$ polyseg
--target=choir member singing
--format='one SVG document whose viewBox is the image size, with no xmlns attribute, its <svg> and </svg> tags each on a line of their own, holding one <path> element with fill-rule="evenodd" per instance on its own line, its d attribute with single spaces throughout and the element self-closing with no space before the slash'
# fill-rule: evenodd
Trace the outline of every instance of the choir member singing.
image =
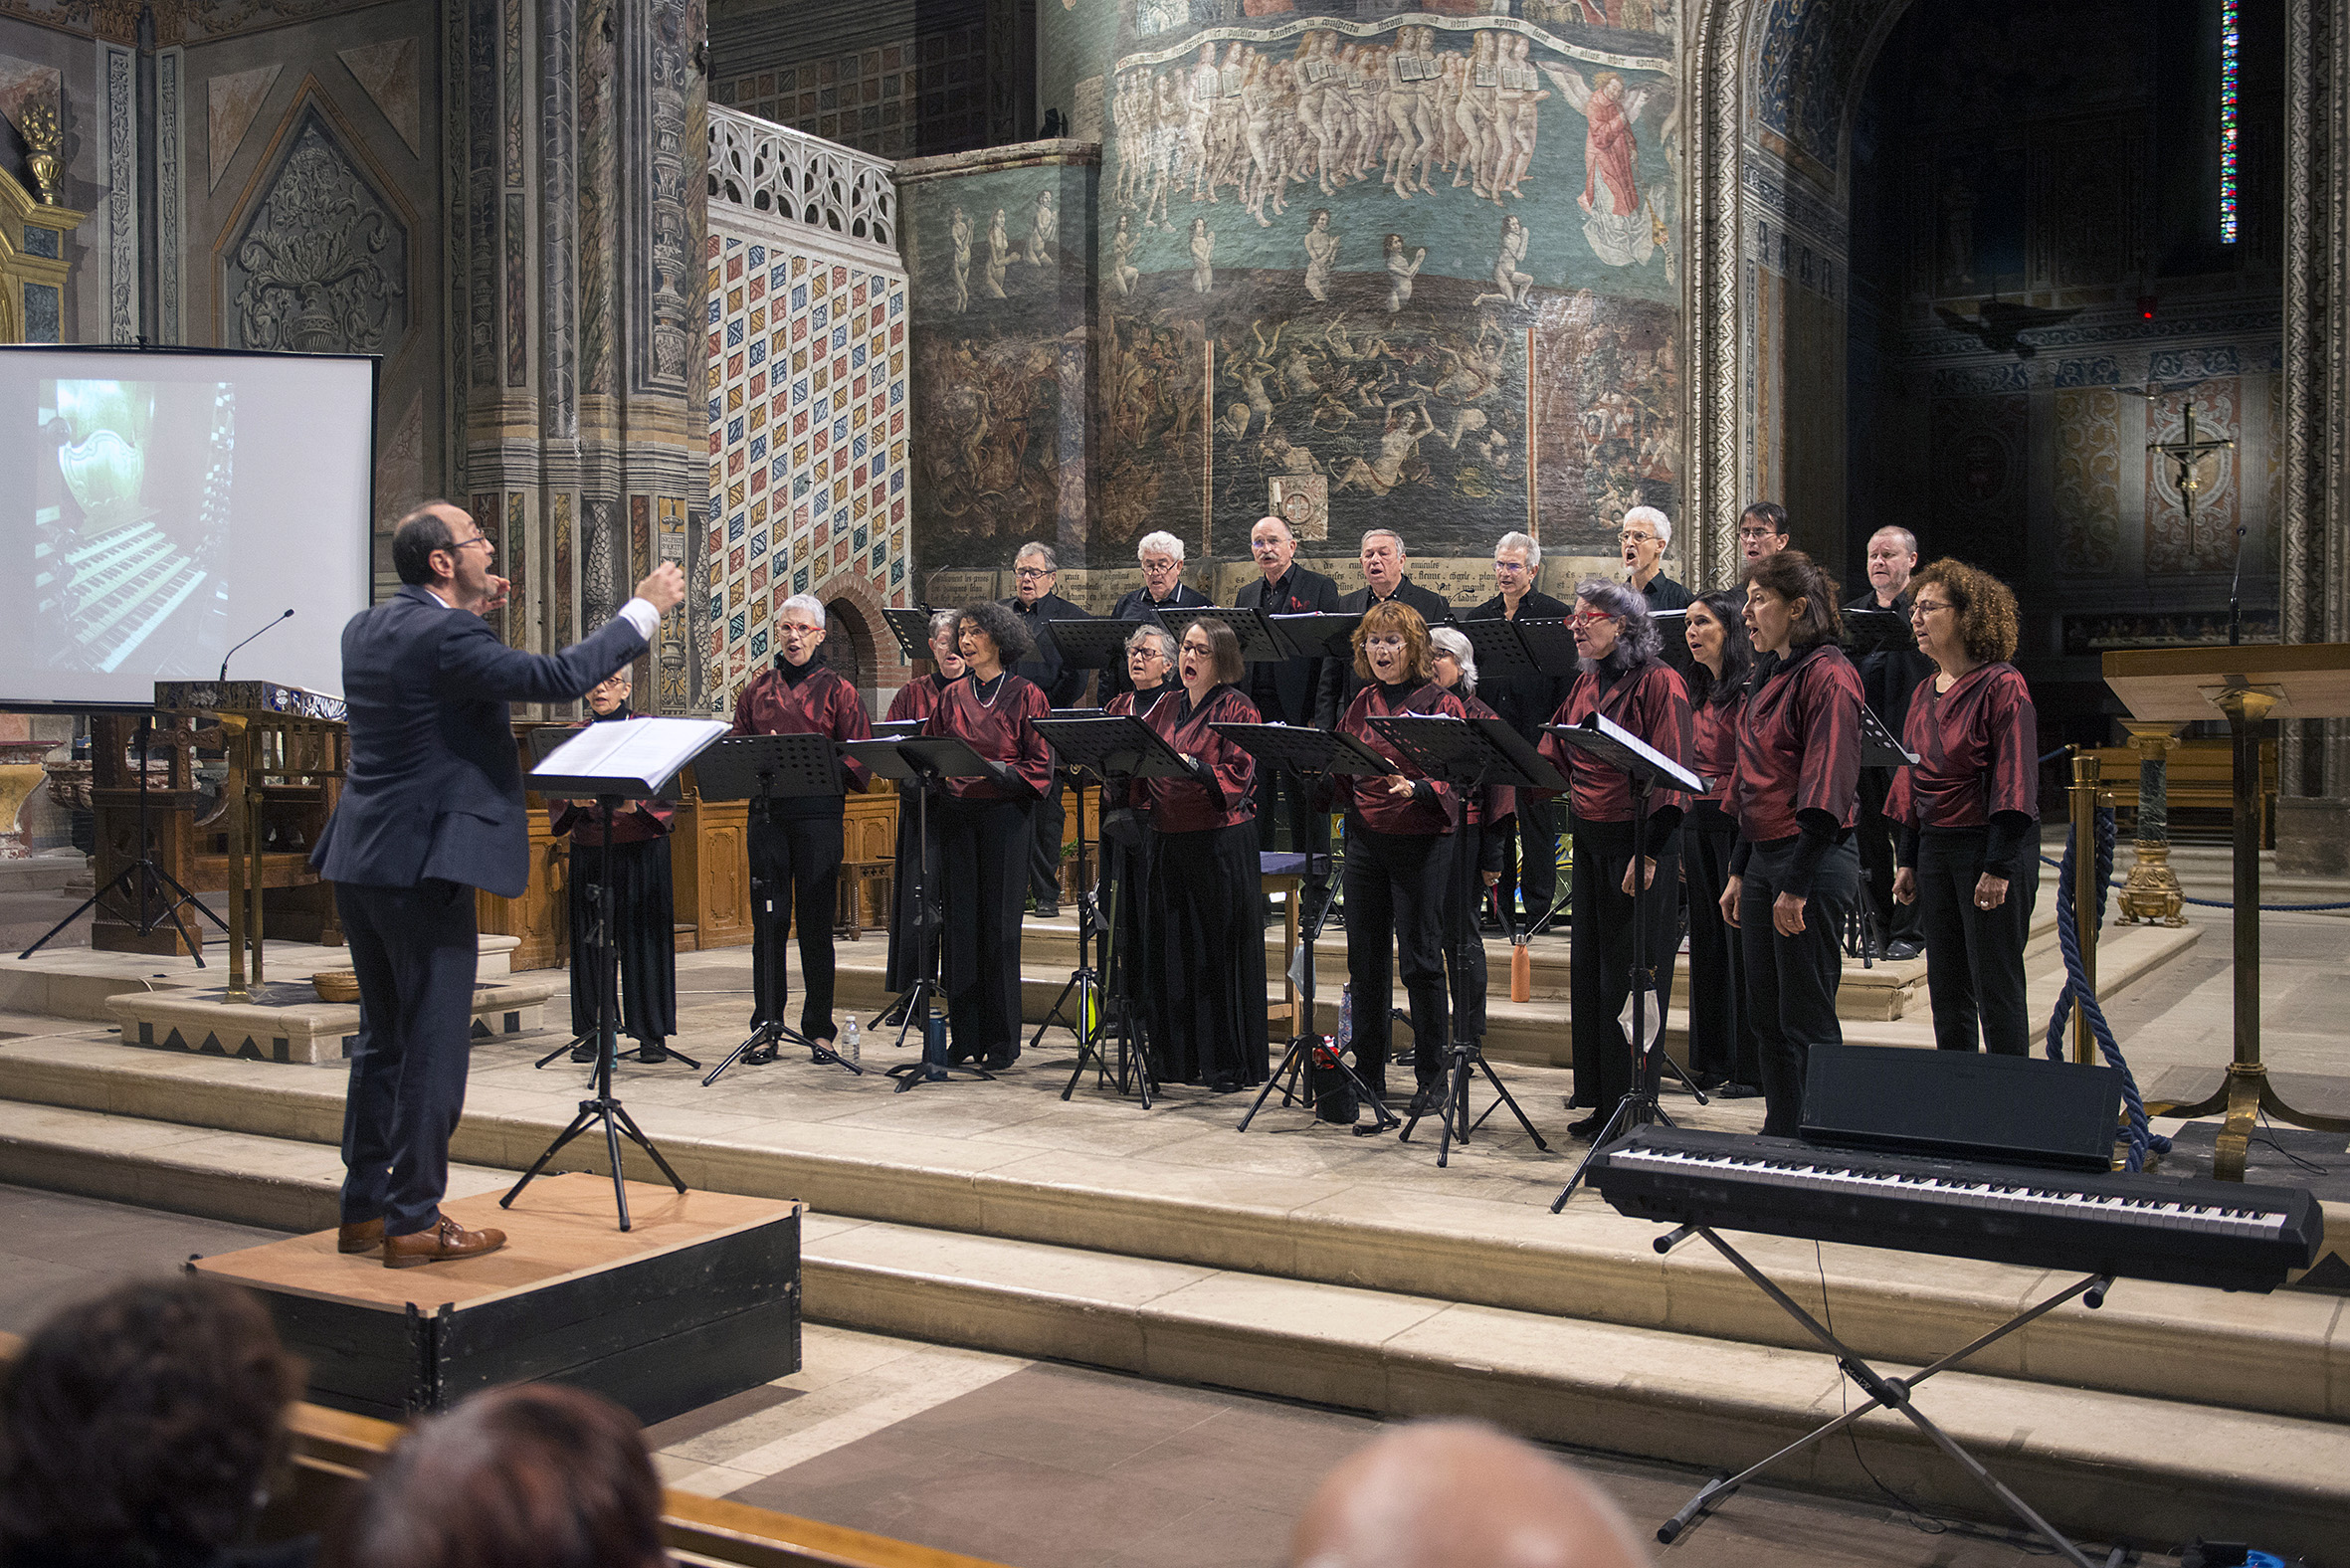
<svg viewBox="0 0 2350 1568">
<path fill-rule="evenodd" d="M 999 602 L 1012 611 L 1029 639 L 1026 651 L 1016 659 L 1014 672 L 1044 691 L 1049 709 L 1070 707 L 1080 699 L 1088 684 L 1087 670 L 1064 662 L 1049 628 L 1054 620 L 1086 618 L 1086 611 L 1054 591 L 1058 570 L 1057 554 L 1048 544 L 1032 540 L 1019 547 L 1014 564 L 1014 596 Z M 1056 775 L 1031 811 L 1032 840 L 1026 874 L 1039 917 L 1057 918 L 1066 817 L 1063 784 Z"/>
<path fill-rule="evenodd" d="M 1456 844 L 1447 963 L 1457 1033 L 1465 1040 L 1480 1040 L 1485 1031 L 1487 971 L 1478 915 L 1487 891 L 1501 883 L 1519 806 L 1516 789 L 1506 784 L 1491 784 L 1460 792 L 1464 817 Z M 1480 682 L 1471 644 L 1464 634 L 1449 627 L 1431 630 L 1433 682 L 1459 698 L 1470 718 L 1500 718 L 1499 714 L 1476 694 Z"/>
<path fill-rule="evenodd" d="M 571 836 L 567 903 L 573 953 L 571 968 L 571 1021 L 574 1035 L 590 1036 L 595 1028 L 596 986 L 610 984 L 610 968 L 589 963 L 582 945 L 596 918 L 595 892 L 599 877 L 610 877 L 613 926 L 608 938 L 618 955 L 621 992 L 620 1032 L 637 1041 L 639 1061 L 651 1064 L 667 1061 L 666 1039 L 677 1032 L 674 901 L 669 835 L 676 807 L 653 799 L 630 801 L 613 815 L 608 861 L 601 811 L 592 800 L 549 800 L 551 833 Z M 586 694 L 594 723 L 631 719 L 632 671 L 625 666 Z M 594 1039 L 584 1039 L 571 1053 L 574 1062 L 593 1062 L 598 1049 Z"/>
<path fill-rule="evenodd" d="M 1546 735 L 1541 750 L 1570 778 L 1574 855 L 1571 886 L 1570 1013 L 1575 1079 L 1570 1106 L 1589 1106 L 1590 1114 L 1569 1125 L 1570 1135 L 1588 1138 L 1602 1129 L 1634 1084 L 1635 1050 L 1620 1020 L 1631 991 L 1635 919 L 1639 916 L 1643 964 L 1655 975 L 1653 1009 L 1669 996 L 1677 945 L 1678 831 L 1687 797 L 1676 790 L 1652 790 L 1637 844 L 1633 788 L 1627 774 Z M 1580 669 L 1552 722 L 1571 726 L 1598 712 L 1675 762 L 1685 764 L 1691 750 L 1691 714 L 1681 677 L 1660 659 L 1661 640 L 1641 591 L 1621 583 L 1589 578 L 1578 586 L 1571 623 Z M 1647 891 L 1636 898 L 1636 875 Z"/>
<path fill-rule="evenodd" d="M 1236 687 L 1245 671 L 1236 634 L 1222 623 L 1193 622 L 1182 631 L 1178 651 L 1179 687 L 1156 698 L 1145 720 L 1192 769 L 1192 777 L 1144 779 L 1151 823 L 1149 877 L 1157 928 L 1152 950 L 1158 1042 L 1164 1075 L 1174 1081 L 1204 1082 L 1221 1094 L 1264 1080 L 1267 1073 L 1267 1003 L 1254 791 L 1256 758 L 1211 728 L 1215 723 L 1260 723 L 1258 707 Z"/>
<path fill-rule="evenodd" d="M 1558 825 L 1554 800 L 1529 793 L 1517 799 L 1513 833 L 1497 837 L 1504 855 L 1499 882 L 1501 898 L 1514 907 L 1522 896 L 1523 920 L 1528 927 L 1543 921 L 1556 901 L 1556 854 Z M 1536 589 L 1542 547 L 1528 534 L 1514 531 L 1504 534 L 1495 546 L 1492 561 L 1498 593 L 1468 613 L 1467 620 L 1565 620 L 1571 613 L 1570 606 Z M 1537 669 L 1518 674 L 1490 676 L 1482 683 L 1481 697 L 1527 741 L 1539 745 L 1543 728 L 1565 696 L 1568 681 Z"/>
<path fill-rule="evenodd" d="M 1897 961 L 1915 959 L 1923 949 L 1917 909 L 1893 897 L 1898 828 L 1885 811 L 1896 769 L 1864 765 L 1860 778 L 1860 814 L 1856 834 L 1862 874 L 1861 892 L 1880 955 Z M 1865 555 L 1869 591 L 1845 604 L 1845 611 L 1876 611 L 1897 615 L 1906 627 L 1910 621 L 1912 580 L 1919 558 L 1916 537 L 1906 528 L 1890 525 L 1877 528 L 1868 539 Z M 1934 669 L 1933 662 L 1914 646 L 1889 646 L 1862 655 L 1859 662 L 1865 703 L 1891 734 L 1903 733 L 1909 696 Z"/>
<path fill-rule="evenodd" d="M 754 904 L 753 1027 L 782 1022 L 787 991 L 786 962 L 782 948 L 787 920 L 796 920 L 804 993 L 799 1032 L 813 1043 L 828 1044 L 837 1036 L 833 1016 L 835 961 L 833 932 L 839 871 L 844 855 L 845 794 L 756 798 L 749 806 L 748 851 Z M 773 666 L 749 683 L 735 700 L 732 735 L 820 734 L 839 742 L 871 738 L 871 723 L 855 686 L 815 657 L 827 634 L 824 604 L 810 595 L 794 595 L 779 608 L 775 629 L 778 647 Z M 871 775 L 855 761 L 843 761 L 845 788 L 862 790 Z M 763 1046 L 742 1058 L 753 1065 L 775 1060 L 772 1046 Z"/>
<path fill-rule="evenodd" d="M 925 848 L 917 839 L 922 819 L 916 786 L 901 782 L 895 848 L 897 873 L 892 885 L 892 904 L 884 987 L 894 996 L 930 973 L 930 955 L 914 937 L 920 925 L 917 882 L 911 871 Z M 926 721 L 949 686 L 964 675 L 965 668 L 951 630 L 955 611 L 934 612 L 929 620 L 928 650 L 933 670 L 900 687 L 884 719 L 890 723 Z M 935 829 L 925 865 L 935 878 Z"/>
<path fill-rule="evenodd" d="M 1120 597 L 1111 610 L 1111 619 L 1179 626 L 1181 610 L 1213 604 L 1207 595 L 1181 581 L 1187 554 L 1183 540 L 1166 531 L 1153 531 L 1137 543 L 1137 559 L 1143 574 L 1144 584 Z M 1110 699 L 1131 689 L 1126 670 L 1121 669 L 1105 670 L 1096 693 L 1106 711 Z"/>
<path fill-rule="evenodd" d="M 1919 684 L 1908 700 L 1903 744 L 1922 760 L 1897 772 L 1886 810 L 1901 833 L 1893 896 L 1917 907 L 1925 941 L 1936 1043 L 1942 1050 L 1976 1050 L 1979 1019 L 1982 1046 L 1990 1052 L 2020 1056 L 2029 1052 L 2024 960 L 2037 888 L 2038 737 L 2035 705 L 2026 682 L 2011 663 L 2019 629 L 2016 600 L 2006 585 L 1977 568 L 1945 558 L 1912 578 L 1910 614 L 1920 650 L 1933 660 L 1938 673 Z"/>
<path fill-rule="evenodd" d="M 1390 599 L 1372 606 L 1354 631 L 1352 676 L 1361 684 L 1335 727 L 1395 762 L 1390 775 L 1334 775 L 1324 786 L 1345 816 L 1344 895 L 1355 1067 L 1367 1085 L 1384 1100 L 1394 972 L 1399 966 L 1408 997 L 1417 1084 L 1413 1112 L 1431 1110 L 1442 1097 L 1448 1017 L 1443 953 L 1453 831 L 1451 788 L 1427 777 L 1368 721 L 1373 717 L 1408 713 L 1465 717 L 1461 700 L 1434 684 L 1428 625 L 1411 605 Z"/>
<path fill-rule="evenodd" d="M 1103 968 L 1106 975 L 1118 970 L 1124 982 L 1123 995 L 1148 996 L 1153 971 L 1146 931 L 1158 907 L 1149 882 L 1150 829 L 1146 800 L 1130 779 L 1118 774 L 1107 781 L 1102 792 L 1101 881 L 1108 903 L 1111 949 Z M 1139 626 L 1126 643 L 1126 686 L 1103 706 L 1107 716 L 1140 716 L 1171 689 L 1175 660 L 1175 635 L 1157 624 Z M 1120 986 L 1111 985 L 1112 994 L 1121 994 Z"/>
<path fill-rule="evenodd" d="M 1852 833 L 1858 812 L 1861 681 L 1836 642 L 1841 628 L 1833 581 L 1802 551 L 1783 548 L 1750 561 L 1744 570 L 1745 622 L 1758 662 L 1738 730 L 1737 761 L 1726 806 L 1740 833 L 1719 906 L 1740 935 L 1747 977 L 1746 1016 L 1757 1037 L 1768 1135 L 1794 1136 L 1800 1128 L 1810 1047 L 1842 1042 L 1835 997 L 1841 977 L 1841 935 L 1858 898 L 1859 864 Z"/>
<path fill-rule="evenodd" d="M 1745 1017 L 1746 978 L 1740 934 L 1724 920 L 1719 900 L 1727 883 L 1738 831 L 1724 804 L 1736 763 L 1737 729 L 1754 661 L 1738 594 L 1717 590 L 1698 597 L 1686 607 L 1684 638 L 1692 666 L 1687 680 L 1692 713 L 1693 746 L 1690 767 L 1712 786 L 1683 819 L 1681 863 L 1687 894 L 1689 956 L 1688 1011 L 1689 1067 L 1696 1085 L 1723 1098 L 1752 1098 L 1762 1093 L 1756 1038 Z"/>
<path fill-rule="evenodd" d="M 1033 838 L 1032 811 L 1055 775 L 1049 748 L 1032 721 L 1049 713 L 1045 691 L 1006 667 L 1031 651 L 1023 621 L 1002 604 L 976 603 L 957 612 L 953 628 L 968 674 L 947 687 L 923 732 L 959 738 L 992 765 L 989 775 L 947 779 L 944 798 L 934 803 L 946 915 L 943 980 L 952 1035 L 951 1062 L 979 1061 L 991 1071 L 1010 1067 L 1020 1054 L 1022 897 Z"/>
<path fill-rule="evenodd" d="M 1251 535 L 1252 557 L 1262 576 L 1237 590 L 1234 605 L 1278 615 L 1336 612 L 1342 599 L 1332 579 L 1296 562 L 1296 538 L 1284 518 L 1269 513 L 1254 524 Z M 1314 809 L 1298 777 L 1286 768 L 1265 772 L 1258 781 L 1260 852 L 1276 850 L 1275 833 L 1286 828 L 1288 851 L 1308 857 L 1304 879 L 1305 919 L 1309 921 L 1328 897 L 1329 817 Z M 1324 659 L 1306 657 L 1251 664 L 1246 688 L 1268 722 L 1295 725 L 1313 725 Z"/>
</svg>

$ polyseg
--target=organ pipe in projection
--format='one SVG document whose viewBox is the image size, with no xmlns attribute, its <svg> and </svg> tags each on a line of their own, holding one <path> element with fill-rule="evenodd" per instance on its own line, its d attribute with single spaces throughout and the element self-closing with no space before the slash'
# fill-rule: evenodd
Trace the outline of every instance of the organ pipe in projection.
<svg viewBox="0 0 2350 1568">
<path fill-rule="evenodd" d="M 1590 4 L 1527 0 L 1506 17 L 1463 3 L 1412 10 L 1295 3 L 1203 7 L 1186 0 L 1067 0 L 1044 8 L 1044 98 L 1103 146 L 1095 199 L 1096 351 L 1091 392 L 1098 431 L 1088 560 L 1113 565 L 1141 533 L 1163 527 L 1236 557 L 1256 516 L 1277 509 L 1298 522 L 1309 554 L 1347 554 L 1364 527 L 1398 527 L 1416 555 L 1483 556 L 1499 533 L 1535 520 L 1546 547 L 1609 554 L 1622 511 L 1645 501 L 1677 516 L 1681 464 L 1681 106 L 1675 98 L 1676 7 L 1627 0 Z M 1020 221 L 1046 171 L 996 170 L 958 205 L 1013 215 L 1008 246 L 956 245 L 948 192 L 922 202 L 915 251 L 942 275 L 915 280 L 934 338 L 1001 361 L 1013 343 L 1043 345 L 1045 272 L 1023 265 Z M 973 256 L 965 289 L 955 289 L 956 256 Z"/>
</svg>

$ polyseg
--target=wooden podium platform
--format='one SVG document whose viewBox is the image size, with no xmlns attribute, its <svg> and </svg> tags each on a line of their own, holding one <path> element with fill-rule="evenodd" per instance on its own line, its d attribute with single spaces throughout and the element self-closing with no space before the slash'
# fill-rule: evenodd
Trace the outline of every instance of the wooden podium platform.
<svg viewBox="0 0 2350 1568">
<path fill-rule="evenodd" d="M 376 1254 L 343 1257 L 330 1230 L 189 1263 L 189 1268 L 248 1286 L 264 1296 L 286 1342 L 309 1362 L 308 1397 L 319 1404 L 387 1419 L 441 1409 L 480 1389 L 523 1380 L 552 1380 L 605 1393 L 651 1424 L 796 1371 L 800 1366 L 799 1203 L 629 1183 L 633 1231 L 617 1231 L 609 1177 L 578 1173 L 541 1178 L 507 1211 L 492 1193 L 448 1203 L 444 1211 L 470 1229 L 492 1227 L 508 1233 L 507 1248 L 482 1259 L 390 1271 Z"/>
</svg>

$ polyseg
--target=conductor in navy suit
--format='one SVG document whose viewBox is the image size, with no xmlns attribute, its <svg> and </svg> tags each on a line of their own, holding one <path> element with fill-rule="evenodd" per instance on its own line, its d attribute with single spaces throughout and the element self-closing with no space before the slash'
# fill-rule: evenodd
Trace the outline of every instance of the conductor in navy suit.
<svg viewBox="0 0 2350 1568">
<path fill-rule="evenodd" d="M 509 584 L 490 571 L 495 547 L 464 509 L 436 500 L 401 519 L 391 545 L 401 589 L 348 621 L 340 641 L 351 753 L 343 792 L 310 860 L 331 883 L 361 992 L 362 1025 L 351 1059 L 345 1117 L 339 1247 L 347 1255 L 379 1250 L 388 1268 L 485 1255 L 505 1241 L 499 1230 L 467 1231 L 442 1214 L 450 1140 L 466 1095 L 478 951 L 476 888 L 513 898 L 528 882 L 528 827 L 508 703 L 572 701 L 646 651 L 664 613 L 684 599 L 685 578 L 673 563 L 659 564 L 616 618 L 585 640 L 550 656 L 506 648 L 481 617 L 503 603 Z"/>
</svg>

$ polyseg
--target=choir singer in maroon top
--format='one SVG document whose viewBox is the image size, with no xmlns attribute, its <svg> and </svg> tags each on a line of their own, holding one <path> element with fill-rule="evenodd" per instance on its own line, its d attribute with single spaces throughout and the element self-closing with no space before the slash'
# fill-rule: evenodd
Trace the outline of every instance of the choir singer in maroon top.
<svg viewBox="0 0 2350 1568">
<path fill-rule="evenodd" d="M 2024 1056 L 2029 1048 L 2024 959 L 2038 883 L 2038 739 L 2036 710 L 2027 683 L 2011 663 L 2019 629 L 2016 599 L 2002 582 L 1971 566 L 1945 558 L 1911 579 L 1911 619 L 1920 649 L 1938 668 L 1910 696 L 1902 738 L 1921 761 L 1897 771 L 1885 810 L 1900 834 L 1893 897 L 1917 906 L 1927 946 L 1928 982 L 1938 1048 L 1974 1052 L 1979 1042 L 1992 1053 Z"/>
<path fill-rule="evenodd" d="M 1545 734 L 1540 749 L 1570 779 L 1574 854 L 1571 883 L 1570 1019 L 1575 1078 L 1570 1106 L 1591 1106 L 1589 1115 L 1569 1125 L 1570 1135 L 1590 1138 L 1602 1129 L 1634 1085 L 1635 1049 L 1621 1020 L 1631 992 L 1636 874 L 1649 890 L 1637 902 L 1644 964 L 1656 974 L 1656 1007 L 1670 995 L 1678 942 L 1679 829 L 1687 797 L 1679 791 L 1657 789 L 1648 797 L 1643 841 L 1635 844 L 1635 805 L 1629 776 Z M 1551 723 L 1574 726 L 1595 712 L 1613 721 L 1664 755 L 1685 765 L 1691 750 L 1691 715 L 1684 683 L 1660 657 L 1662 641 L 1642 591 L 1621 583 L 1592 578 L 1578 585 L 1569 625 L 1577 646 L 1579 671 Z"/>
<path fill-rule="evenodd" d="M 1265 952 L 1255 795 L 1256 758 L 1212 729 L 1214 723 L 1258 724 L 1261 711 L 1236 686 L 1246 673 L 1236 634 L 1222 623 L 1192 622 L 1181 632 L 1176 665 L 1181 684 L 1152 702 L 1144 720 L 1192 768 L 1192 777 L 1141 780 L 1151 822 L 1149 882 L 1157 927 L 1150 941 L 1155 984 L 1146 989 L 1157 1016 L 1162 1075 L 1174 1081 L 1204 1082 L 1222 1094 L 1265 1080 L 1268 1065 Z"/>
<path fill-rule="evenodd" d="M 1835 1000 L 1841 977 L 1841 937 L 1859 894 L 1859 859 L 1852 833 L 1858 814 L 1861 682 L 1836 641 L 1842 632 L 1834 582 L 1801 550 L 1779 550 L 1749 562 L 1741 575 L 1746 594 L 1743 616 L 1758 662 L 1738 731 L 1737 760 L 1727 804 L 1740 832 L 1719 908 L 1739 931 L 1747 978 L 1746 1017 L 1756 1034 L 1766 1102 L 1765 1135 L 1794 1136 L 1800 1128 L 1810 1048 L 1842 1041 Z"/>
<path fill-rule="evenodd" d="M 1031 651 L 1030 635 L 1018 616 L 999 603 L 970 604 L 955 615 L 955 637 L 968 674 L 948 685 L 923 733 L 960 738 L 994 767 L 990 775 L 946 780 L 945 797 L 932 803 L 938 837 L 945 918 L 943 980 L 953 1041 L 950 1061 L 978 1061 L 993 1072 L 1010 1067 L 1020 1054 L 1022 904 L 1033 842 L 1033 807 L 1050 787 L 1054 770 L 1049 748 L 1032 721 L 1050 714 L 1045 691 L 1006 667 Z"/>
<path fill-rule="evenodd" d="M 781 1021 L 786 993 L 785 959 L 781 949 L 787 921 L 796 917 L 804 992 L 799 1032 L 813 1042 L 830 1042 L 836 1034 L 833 1016 L 835 965 L 833 935 L 838 876 L 844 853 L 845 795 L 784 797 L 750 803 L 747 840 L 754 909 L 753 1027 Z M 871 723 L 855 686 L 815 657 L 827 634 L 825 606 L 811 595 L 794 595 L 777 610 L 777 648 L 773 667 L 752 680 L 735 699 L 732 735 L 820 734 L 841 741 L 871 738 Z M 862 790 L 871 776 L 862 764 L 843 762 L 845 788 Z M 752 1064 L 773 1061 L 773 1048 L 763 1047 L 742 1058 Z"/>
<path fill-rule="evenodd" d="M 1745 1017 L 1746 978 L 1739 932 L 1725 920 L 1718 902 L 1728 882 L 1738 829 L 1723 806 L 1736 765 L 1737 731 L 1753 667 L 1753 653 L 1743 622 L 1742 595 L 1717 590 L 1697 597 L 1687 606 L 1683 633 L 1691 662 L 1688 680 L 1694 746 L 1689 766 L 1712 786 L 1706 796 L 1693 802 L 1682 828 L 1682 864 L 1689 926 L 1688 1005 L 1689 1067 L 1696 1083 L 1724 1098 L 1752 1098 L 1761 1094 L 1761 1076 L 1755 1036 Z"/>
<path fill-rule="evenodd" d="M 924 866 L 930 879 L 936 876 L 935 825 L 926 846 L 918 841 L 922 820 L 916 787 L 902 782 L 897 785 L 899 799 L 892 898 L 884 987 L 893 997 L 930 973 L 930 955 L 915 936 L 919 925 L 918 884 L 912 873 L 917 855 L 927 855 Z M 932 670 L 901 686 L 883 720 L 888 723 L 923 722 L 937 706 L 945 689 L 966 673 L 951 628 L 956 611 L 942 610 L 930 615 L 927 649 Z M 888 1020 L 893 1024 L 904 1022 L 894 1011 Z"/>
<path fill-rule="evenodd" d="M 1406 990 L 1415 1045 L 1416 1089 L 1410 1109 L 1414 1114 L 1434 1108 L 1443 1093 L 1443 1067 L 1449 1039 L 1444 943 L 1453 834 L 1452 788 L 1427 777 L 1368 721 L 1373 717 L 1406 713 L 1466 717 L 1461 700 L 1434 684 L 1429 630 L 1419 611 L 1394 598 L 1371 606 L 1353 634 L 1353 674 L 1362 684 L 1341 715 L 1337 729 L 1394 761 L 1395 772 L 1384 775 L 1335 775 L 1322 786 L 1333 809 L 1343 809 L 1345 824 L 1344 895 L 1355 1067 L 1365 1083 L 1384 1100 L 1393 985 L 1398 967 Z"/>
</svg>

